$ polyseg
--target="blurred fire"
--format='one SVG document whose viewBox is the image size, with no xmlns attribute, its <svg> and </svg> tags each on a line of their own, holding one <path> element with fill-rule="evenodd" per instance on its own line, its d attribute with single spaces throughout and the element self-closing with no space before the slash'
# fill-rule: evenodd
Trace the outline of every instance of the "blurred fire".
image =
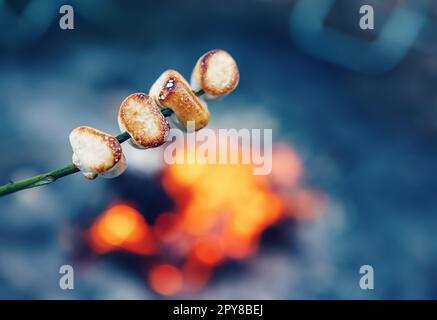
<svg viewBox="0 0 437 320">
<path fill-rule="evenodd" d="M 155 241 L 151 238 L 149 228 L 143 216 L 134 208 L 126 204 L 116 204 L 105 211 L 93 225 L 89 232 L 91 246 L 99 253 L 105 253 L 117 248 L 133 252 L 139 254 L 150 254 L 155 253 Z"/>
<path fill-rule="evenodd" d="M 181 271 L 177 268 L 169 264 L 160 264 L 151 268 L 149 275 L 149 282 L 152 288 L 157 292 L 163 295 L 172 295 L 176 294 L 181 290 L 183 281 L 183 277 Z"/>
<path fill-rule="evenodd" d="M 89 230 L 88 235 L 89 242 L 94 250 L 101 254 L 114 250 L 124 250 L 141 255 L 149 255 L 171 263 L 156 263 L 146 271 L 146 277 L 151 288 L 159 294 L 169 296 L 196 291 L 204 287 L 210 278 L 215 267 L 229 259 L 244 259 L 256 253 L 262 233 L 269 227 L 286 218 L 314 218 L 324 211 L 325 199 L 320 192 L 302 187 L 301 180 L 303 169 L 302 163 L 296 151 L 287 143 L 276 143 L 273 148 L 273 170 L 269 176 L 254 176 L 252 170 L 252 165 L 240 164 L 233 165 L 213 164 L 176 164 L 165 167 L 162 177 L 163 188 L 175 202 L 177 210 L 173 212 L 162 212 L 152 225 L 148 225 L 143 216 L 132 206 L 125 203 L 117 203 L 102 213 Z"/>
</svg>

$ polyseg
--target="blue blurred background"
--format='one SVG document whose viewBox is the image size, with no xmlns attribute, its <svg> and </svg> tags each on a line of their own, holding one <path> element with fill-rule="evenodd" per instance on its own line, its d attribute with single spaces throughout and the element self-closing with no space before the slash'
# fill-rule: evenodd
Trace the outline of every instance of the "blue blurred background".
<svg viewBox="0 0 437 320">
<path fill-rule="evenodd" d="M 324 192 L 330 201 L 325 213 L 315 220 L 283 225 L 282 240 L 273 239 L 242 266 L 228 266 L 203 289 L 184 298 L 375 299 L 396 299 L 437 298 L 437 244 L 435 236 L 437 225 L 437 142 L 437 7 L 434 1 L 317 0 L 187 1 L 72 1 L 0 0 L 0 182 L 4 183 L 59 167 L 72 161 L 68 135 L 74 127 L 85 124 L 113 133 L 118 132 L 115 116 L 120 102 L 131 92 L 146 91 L 163 70 L 174 67 L 188 78 L 198 57 L 212 48 L 222 48 L 232 53 L 239 65 L 241 77 L 239 86 L 231 95 L 211 105 L 213 127 L 236 127 L 273 128 L 274 139 L 291 143 L 302 158 L 308 184 Z M 143 299 L 160 298 L 141 279 L 141 272 L 132 272 L 130 256 L 110 256 L 88 259 L 78 254 L 77 230 L 88 224 L 114 199 L 123 197 L 120 179 L 87 181 L 78 174 L 51 185 L 0 198 L 0 299 L 103 299 L 124 298 Z M 156 180 L 160 170 L 159 155 L 152 150 L 145 155 L 129 151 L 129 175 L 141 178 L 152 206 L 157 193 L 161 202 L 167 201 Z M 69 263 L 75 267 L 75 290 L 59 290 L 59 266 Z M 375 8 L 375 29 L 364 31 L 359 28 L 359 7 L 369 3 Z M 60 30 L 59 25 L 59 7 L 69 3 L 75 10 L 75 30 Z M 368 264 L 375 269 L 375 290 L 360 290 L 359 267 Z"/>
</svg>

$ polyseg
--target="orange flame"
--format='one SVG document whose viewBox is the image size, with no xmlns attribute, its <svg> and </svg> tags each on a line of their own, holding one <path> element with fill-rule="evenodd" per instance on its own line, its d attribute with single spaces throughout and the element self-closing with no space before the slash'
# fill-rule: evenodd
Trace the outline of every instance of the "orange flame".
<svg viewBox="0 0 437 320">
<path fill-rule="evenodd" d="M 242 164 L 176 164 L 168 166 L 164 169 L 162 181 L 165 190 L 175 202 L 177 208 L 176 212 L 163 212 L 150 227 L 139 212 L 127 204 L 117 204 L 105 211 L 93 225 L 89 232 L 91 245 L 100 254 L 116 249 L 126 250 L 139 254 L 158 255 L 162 258 L 182 262 L 180 267 L 168 264 L 159 264 L 146 271 L 149 284 L 153 290 L 162 295 L 172 295 L 200 290 L 208 282 L 215 267 L 228 259 L 244 259 L 256 253 L 262 233 L 270 226 L 285 218 L 313 218 L 323 211 L 325 204 L 323 195 L 319 192 L 302 188 L 300 182 L 303 171 L 302 163 L 296 151 L 289 144 L 279 143 L 273 147 L 273 170 L 269 176 L 253 176 L 252 165 Z M 192 150 L 186 150 L 187 155 Z"/>
<path fill-rule="evenodd" d="M 149 228 L 142 215 L 134 208 L 126 204 L 116 204 L 103 213 L 93 225 L 89 232 L 89 240 L 92 247 L 99 253 L 104 253 L 116 249 L 122 249 L 139 254 L 150 254 L 155 252 L 155 244 L 153 240 L 150 236 Z"/>
<path fill-rule="evenodd" d="M 160 264 L 152 268 L 149 273 L 149 284 L 157 293 L 168 296 L 174 295 L 180 292 L 183 284 L 183 278 L 182 273 L 179 269 L 174 266 L 167 264 Z"/>
</svg>

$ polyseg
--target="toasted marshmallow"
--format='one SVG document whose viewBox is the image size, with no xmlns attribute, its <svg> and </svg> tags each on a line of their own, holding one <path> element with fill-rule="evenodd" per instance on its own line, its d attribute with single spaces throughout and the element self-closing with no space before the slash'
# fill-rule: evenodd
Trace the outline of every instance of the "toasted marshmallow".
<svg viewBox="0 0 437 320">
<path fill-rule="evenodd" d="M 130 141 L 133 146 L 140 149 L 144 149 L 156 147 L 164 143 L 169 131 L 169 126 L 167 121 L 153 99 L 145 93 L 135 93 L 128 96 L 122 103 L 119 110 L 118 123 L 121 131 L 127 131 L 131 137 Z"/>
<path fill-rule="evenodd" d="M 73 153 L 72 160 L 74 165 L 81 170 L 84 176 L 88 179 L 95 179 L 99 173 L 106 178 L 113 178 L 118 176 L 123 173 L 127 166 L 123 155 L 121 145 L 115 137 L 93 128 L 85 126 L 75 128 L 70 134 L 69 138 Z"/>
<path fill-rule="evenodd" d="M 169 108 L 173 110 L 178 121 L 186 128 L 188 122 L 194 122 L 195 130 L 198 130 L 206 126 L 209 122 L 210 114 L 207 107 L 192 91 L 188 83 L 177 71 L 171 70 L 167 70 L 158 78 L 152 86 L 149 93 L 159 106 Z"/>
<path fill-rule="evenodd" d="M 211 100 L 226 95 L 237 87 L 239 80 L 239 72 L 237 64 L 231 55 L 226 51 L 219 49 L 216 49 L 209 51 L 200 57 L 193 70 L 191 77 L 191 86 L 194 91 L 202 89 L 206 92 L 205 98 Z"/>
</svg>

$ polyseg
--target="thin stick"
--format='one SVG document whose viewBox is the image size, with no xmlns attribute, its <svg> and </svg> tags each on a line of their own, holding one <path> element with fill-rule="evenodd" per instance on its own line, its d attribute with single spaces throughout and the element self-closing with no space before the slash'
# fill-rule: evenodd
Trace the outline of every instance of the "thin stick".
<svg viewBox="0 0 437 320">
<path fill-rule="evenodd" d="M 9 194 L 22 190 L 41 186 L 46 185 L 52 183 L 61 178 L 81 171 L 73 164 L 68 164 L 70 165 L 42 174 L 38 175 L 18 181 L 14 182 L 12 181 L 7 184 L 0 186 L 0 197 Z M 131 137 L 128 132 L 124 132 L 116 136 L 117 140 L 122 143 L 130 139 Z M 161 113 L 166 117 L 170 116 L 173 112 L 173 110 L 166 108 L 162 108 Z M 202 89 L 193 92 L 198 96 L 204 95 L 204 91 Z"/>
</svg>

